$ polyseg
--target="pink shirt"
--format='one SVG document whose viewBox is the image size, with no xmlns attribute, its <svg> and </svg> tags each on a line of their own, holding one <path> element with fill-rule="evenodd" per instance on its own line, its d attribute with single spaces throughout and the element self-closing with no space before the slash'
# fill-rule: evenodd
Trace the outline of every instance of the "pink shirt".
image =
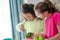
<svg viewBox="0 0 60 40">
<path fill-rule="evenodd" d="M 49 17 L 46 19 L 46 38 L 49 38 L 54 36 L 58 33 L 57 26 L 59 23 L 60 25 L 60 14 L 58 12 L 54 12 L 54 14 L 53 14 Z"/>
</svg>

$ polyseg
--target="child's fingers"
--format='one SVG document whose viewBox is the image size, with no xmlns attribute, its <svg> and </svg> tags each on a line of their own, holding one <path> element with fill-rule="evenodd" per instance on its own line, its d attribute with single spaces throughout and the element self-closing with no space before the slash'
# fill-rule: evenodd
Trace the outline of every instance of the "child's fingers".
<svg viewBox="0 0 60 40">
<path fill-rule="evenodd" d="M 20 28 L 23 32 L 25 29 L 23 23 Z"/>
<path fill-rule="evenodd" d="M 39 34 L 34 34 L 35 37 L 39 37 Z"/>
</svg>

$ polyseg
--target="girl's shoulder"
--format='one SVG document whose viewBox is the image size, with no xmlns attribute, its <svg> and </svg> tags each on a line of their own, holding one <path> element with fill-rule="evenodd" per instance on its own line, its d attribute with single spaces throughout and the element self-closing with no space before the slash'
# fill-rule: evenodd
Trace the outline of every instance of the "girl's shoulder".
<svg viewBox="0 0 60 40">
<path fill-rule="evenodd" d="M 16 26 L 19 27 L 17 26 L 25 25 L 23 24 L 27 21 L 25 20 L 23 20 L 23 21 L 17 24 Z"/>
<path fill-rule="evenodd" d="M 60 12 L 55 12 L 53 16 L 54 17 L 59 17 L 60 16 Z"/>
<path fill-rule="evenodd" d="M 56 24 L 60 24 L 60 13 L 59 12 L 55 12 L 53 17 L 54 19 Z"/>
</svg>

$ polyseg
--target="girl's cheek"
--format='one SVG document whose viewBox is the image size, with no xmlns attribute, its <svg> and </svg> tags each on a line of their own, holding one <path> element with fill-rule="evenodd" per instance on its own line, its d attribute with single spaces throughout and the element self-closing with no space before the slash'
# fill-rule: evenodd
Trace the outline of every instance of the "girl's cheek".
<svg viewBox="0 0 60 40">
<path fill-rule="evenodd" d="M 43 15 L 41 15 L 41 18 L 45 19 L 45 16 Z"/>
<path fill-rule="evenodd" d="M 43 15 L 42 18 L 45 18 Z"/>
</svg>

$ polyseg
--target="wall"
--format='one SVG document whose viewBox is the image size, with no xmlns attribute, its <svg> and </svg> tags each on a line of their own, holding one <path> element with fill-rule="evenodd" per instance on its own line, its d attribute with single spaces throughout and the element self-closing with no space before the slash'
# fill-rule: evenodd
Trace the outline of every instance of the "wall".
<svg viewBox="0 0 60 40">
<path fill-rule="evenodd" d="M 60 0 L 50 0 L 56 7 L 60 12 Z"/>
<path fill-rule="evenodd" d="M 26 0 L 23 2 L 30 3 L 37 4 L 39 2 L 44 1 L 42 0 Z"/>
</svg>

